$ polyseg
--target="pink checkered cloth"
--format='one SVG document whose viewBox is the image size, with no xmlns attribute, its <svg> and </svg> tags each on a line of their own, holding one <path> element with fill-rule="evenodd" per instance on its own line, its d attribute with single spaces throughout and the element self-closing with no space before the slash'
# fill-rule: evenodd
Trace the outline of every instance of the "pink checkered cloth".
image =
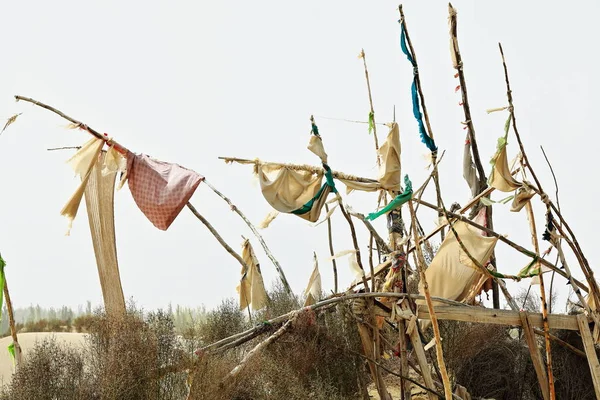
<svg viewBox="0 0 600 400">
<path fill-rule="evenodd" d="M 137 205 L 145 215 L 158 229 L 167 230 L 189 200 L 204 177 L 196 172 L 177 165 L 156 160 L 144 154 L 139 155 L 129 152 L 127 156 L 127 174 L 128 186 Z"/>
</svg>

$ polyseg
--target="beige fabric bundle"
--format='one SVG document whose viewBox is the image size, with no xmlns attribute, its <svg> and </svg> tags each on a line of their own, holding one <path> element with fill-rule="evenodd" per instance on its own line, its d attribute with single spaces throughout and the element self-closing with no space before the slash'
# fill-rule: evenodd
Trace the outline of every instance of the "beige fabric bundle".
<svg viewBox="0 0 600 400">
<path fill-rule="evenodd" d="M 471 144 L 469 140 L 469 135 L 467 134 L 464 147 L 463 154 L 463 177 L 467 183 L 471 191 L 472 198 L 476 197 L 479 193 L 479 188 L 478 181 L 477 172 L 476 168 L 472 159 L 471 148 Z"/>
<path fill-rule="evenodd" d="M 400 191 L 401 179 L 401 149 L 398 124 L 394 122 L 390 124 L 390 130 L 386 139 L 382 146 L 378 150 L 378 156 L 381 161 L 379 172 L 378 182 L 369 183 L 350 181 L 339 179 L 347 186 L 347 192 L 354 190 L 358 190 L 372 192 L 380 189 L 384 189 L 392 191 Z"/>
<path fill-rule="evenodd" d="M 325 152 L 321 137 L 313 134 L 312 133 L 309 141 L 309 145 L 307 147 L 308 149 L 320 158 L 323 163 L 327 164 L 327 161 L 328 157 L 326 152 Z"/>
<path fill-rule="evenodd" d="M 503 192 L 511 192 L 522 186 L 522 184 L 514 179 L 510 170 L 507 155 L 507 134 L 503 137 L 499 138 L 497 151 L 491 161 L 493 167 L 488 181 L 489 185 Z M 508 123 L 507 121 L 506 131 L 508 131 Z"/>
<path fill-rule="evenodd" d="M 110 315 L 124 315 L 126 311 L 125 302 L 120 278 L 117 255 L 114 216 L 114 194 L 116 177 L 122 157 L 117 153 L 111 154 L 110 150 L 105 153 L 101 153 L 89 176 L 85 190 L 85 198 L 88 217 L 94 250 L 106 312 Z"/>
<path fill-rule="evenodd" d="M 69 237 L 73 221 L 76 216 L 92 169 L 96 164 L 102 148 L 104 144 L 103 140 L 94 137 L 84 144 L 67 162 L 81 179 L 81 183 L 61 211 L 61 215 L 67 217 L 68 221 L 68 228 L 66 234 Z"/>
<path fill-rule="evenodd" d="M 477 266 L 471 261 L 458 242 L 454 233 L 450 231 L 440 247 L 430 266 L 425 273 L 431 297 L 432 296 L 458 301 L 463 301 L 471 290 L 472 286 L 479 282 L 482 275 Z M 498 239 L 494 237 L 482 236 L 482 232 L 464 222 L 460 221 L 453 224 L 460 239 L 470 253 L 481 265 L 485 265 L 491 257 Z M 419 285 L 419 294 L 424 295 L 422 281 Z M 418 304 L 425 304 L 425 300 L 417 300 Z"/>
<path fill-rule="evenodd" d="M 240 309 L 244 309 L 251 306 L 253 310 L 258 310 L 267 305 L 268 299 L 258 261 L 249 240 L 246 239 L 242 245 L 242 257 L 245 264 L 241 271 L 241 280 L 236 289 L 240 296 Z"/>
<path fill-rule="evenodd" d="M 531 199 L 535 195 L 535 191 L 529 186 L 524 184 L 524 185 L 518 188 L 515 194 L 511 207 L 510 211 L 515 212 L 519 212 Z"/>
<path fill-rule="evenodd" d="M 316 303 L 320 299 L 322 289 L 322 285 L 320 273 L 318 267 L 318 262 L 316 254 L 314 254 L 314 267 L 308 283 L 307 287 L 303 293 L 307 296 L 304 305 L 305 307 Z"/>
<path fill-rule="evenodd" d="M 275 167 L 267 165 L 261 165 L 257 167 L 261 189 L 263 195 L 267 201 L 275 210 L 285 213 L 291 213 L 299 209 L 313 198 L 320 191 L 323 178 L 324 176 L 305 171 L 298 171 L 283 167 Z M 331 190 L 330 186 L 326 186 L 323 191 L 322 195 L 316 201 L 312 208 L 305 214 L 295 214 L 302 218 L 315 223 L 319 218 L 322 209 Z"/>
</svg>

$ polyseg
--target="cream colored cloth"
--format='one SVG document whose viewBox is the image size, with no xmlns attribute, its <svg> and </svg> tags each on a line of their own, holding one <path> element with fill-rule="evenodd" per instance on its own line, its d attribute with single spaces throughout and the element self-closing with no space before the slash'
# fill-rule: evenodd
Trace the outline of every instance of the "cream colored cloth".
<svg viewBox="0 0 600 400">
<path fill-rule="evenodd" d="M 472 159 L 471 146 L 469 139 L 469 135 L 467 134 L 463 151 L 463 177 L 467 183 L 471 191 L 472 198 L 476 197 L 479 193 L 478 181 L 477 172 L 476 168 Z"/>
<path fill-rule="evenodd" d="M 110 315 L 125 315 L 126 309 L 123 291 L 119 272 L 116 245 L 114 214 L 114 201 L 115 181 L 118 169 L 119 157 L 112 153 L 109 151 L 101 154 L 91 172 L 85 190 L 85 199 L 92 240 L 102 292 L 106 312 Z"/>
<path fill-rule="evenodd" d="M 309 145 L 307 147 L 308 149 L 320 158 L 323 163 L 327 164 L 327 161 L 328 157 L 326 152 L 325 152 L 321 137 L 313 134 L 312 133 L 309 141 Z"/>
<path fill-rule="evenodd" d="M 78 187 L 61 211 L 61 215 L 67 217 L 68 221 L 68 227 L 66 235 L 70 235 L 72 224 L 77 214 L 79 206 L 86 188 L 89 177 L 92 170 L 97 161 L 105 141 L 94 137 L 84 144 L 67 162 L 81 179 L 81 181 Z"/>
<path fill-rule="evenodd" d="M 483 281 L 479 278 L 483 275 L 462 249 L 453 232 L 449 231 L 447 236 L 425 273 L 429 289 L 430 295 L 460 302 L 465 299 L 474 284 Z M 459 221 L 453 224 L 458 236 L 469 252 L 480 264 L 485 266 L 492 254 L 498 239 L 494 237 L 483 236 L 479 230 L 464 222 Z M 424 295 L 423 282 L 419 282 L 419 294 Z M 425 300 L 417 300 L 418 304 L 425 304 Z"/>
<path fill-rule="evenodd" d="M 506 136 L 504 139 L 504 143 L 499 145 L 499 149 L 494 156 L 493 161 L 493 168 L 488 181 L 489 185 L 503 192 L 511 192 L 522 186 L 522 184 L 514 179 L 509 168 L 506 147 Z"/>
<path fill-rule="evenodd" d="M 251 306 L 253 310 L 258 310 L 267 305 L 268 299 L 260 269 L 259 264 L 249 240 L 245 240 L 242 245 L 242 257 L 246 266 L 242 267 L 240 284 L 235 288 L 240 296 L 240 309 L 244 309 Z"/>
<path fill-rule="evenodd" d="M 316 303 L 320 299 L 322 289 L 322 285 L 320 273 L 318 267 L 318 261 L 315 253 L 314 258 L 314 267 L 308 283 L 307 287 L 303 293 L 307 296 L 304 305 L 305 307 Z"/>
<path fill-rule="evenodd" d="M 512 203 L 510 211 L 513 212 L 519 212 L 530 200 L 535 194 L 534 190 L 526 185 L 523 185 L 516 190 L 515 196 Z"/>
<path fill-rule="evenodd" d="M 396 122 L 389 124 L 390 130 L 386 139 L 382 146 L 378 150 L 378 156 L 381 161 L 379 171 L 378 182 L 368 183 L 349 181 L 343 179 L 339 179 L 347 186 L 347 194 L 353 190 L 358 190 L 372 192 L 380 189 L 384 189 L 392 191 L 399 192 L 401 183 L 401 149 L 398 124 Z"/>
<path fill-rule="evenodd" d="M 305 171 L 298 171 L 283 167 L 275 167 L 267 165 L 260 165 L 258 168 L 259 179 L 262 193 L 269 204 L 276 210 L 280 212 L 289 213 L 299 209 L 313 198 L 320 190 L 323 177 L 324 176 Z M 326 186 L 323 191 L 322 195 L 316 200 L 309 212 L 297 215 L 311 222 L 316 222 L 319 218 L 322 209 L 331 190 L 330 186 Z"/>
</svg>

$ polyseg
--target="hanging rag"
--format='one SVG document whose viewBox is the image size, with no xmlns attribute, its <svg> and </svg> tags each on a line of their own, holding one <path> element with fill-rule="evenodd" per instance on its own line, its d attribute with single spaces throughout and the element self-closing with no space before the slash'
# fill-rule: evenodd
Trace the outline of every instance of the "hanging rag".
<svg viewBox="0 0 600 400">
<path fill-rule="evenodd" d="M 127 174 L 128 186 L 137 205 L 147 218 L 160 230 L 167 230 L 189 200 L 204 177 L 194 171 L 175 164 L 155 160 L 144 154 L 139 155 L 129 152 L 127 156 Z"/>
<path fill-rule="evenodd" d="M 432 296 L 458 301 L 463 301 L 476 283 L 484 284 L 480 278 L 483 276 L 479 269 L 462 249 L 453 231 L 451 229 L 425 273 L 431 297 Z M 473 258 L 482 265 L 486 265 L 492 255 L 498 238 L 484 236 L 480 230 L 462 221 L 453 223 L 454 228 L 460 239 Z M 422 281 L 419 285 L 419 294 L 424 295 Z M 425 300 L 416 300 L 420 304 L 425 304 Z M 475 291 L 480 290 L 475 287 Z"/>
<path fill-rule="evenodd" d="M 61 215 L 67 217 L 68 221 L 68 226 L 66 234 L 69 237 L 72 225 L 77 213 L 92 169 L 96 163 L 104 143 L 103 139 L 98 139 L 94 137 L 84 144 L 67 162 L 81 179 L 81 183 L 61 211 Z"/>
<path fill-rule="evenodd" d="M 240 309 L 242 310 L 251 306 L 253 310 L 258 310 L 267 305 L 268 299 L 258 261 L 249 240 L 246 239 L 242 245 L 242 258 L 245 264 L 241 271 L 241 277 L 240 284 L 235 288 L 240 297 Z"/>
<path fill-rule="evenodd" d="M 407 174 L 404 179 L 405 182 L 405 187 L 404 192 L 395 197 L 391 202 L 382 209 L 376 212 L 370 214 L 364 219 L 371 221 L 379 217 L 380 216 L 400 207 L 412 198 L 413 191 L 412 190 L 412 184 Z"/>
<path fill-rule="evenodd" d="M 420 137 L 422 141 L 432 153 L 437 152 L 437 147 L 432 137 L 427 134 L 420 109 L 419 96 L 417 86 L 417 82 L 418 68 L 407 46 L 406 41 L 405 25 L 403 21 L 401 21 L 401 49 L 413 66 L 414 79 L 411 88 L 413 111 L 414 116 L 418 123 Z"/>
<path fill-rule="evenodd" d="M 304 305 L 304 307 L 312 305 L 316 303 L 319 299 L 321 295 L 322 287 L 321 278 L 320 273 L 318 267 L 318 262 L 317 257 L 315 252 L 314 257 L 314 267 L 308 283 L 307 287 L 304 292 L 304 295 L 307 296 Z"/>
<path fill-rule="evenodd" d="M 307 148 L 316 155 L 320 158 L 323 163 L 327 164 L 328 157 L 323 145 L 321 137 L 312 133 Z"/>
<path fill-rule="evenodd" d="M 503 192 L 511 192 L 522 186 L 522 184 L 514 179 L 509 168 L 506 149 L 507 145 L 508 132 L 511 121 L 510 114 L 504 128 L 505 132 L 504 136 L 500 137 L 497 144 L 497 150 L 490 162 L 493 167 L 488 180 L 489 185 Z"/>
<path fill-rule="evenodd" d="M 475 198 L 480 192 L 479 184 L 476 167 L 472 158 L 471 143 L 469 139 L 469 135 L 467 134 L 463 151 L 463 177 L 467 183 L 471 191 L 472 198 Z"/>
<path fill-rule="evenodd" d="M 347 186 L 347 193 L 357 190 L 371 192 L 383 189 L 396 192 L 400 191 L 401 177 L 401 148 L 399 130 L 398 124 L 394 122 L 387 125 L 390 129 L 385 141 L 377 151 L 378 157 L 381 162 L 379 169 L 379 175 L 376 182 L 359 182 L 338 178 Z"/>
<path fill-rule="evenodd" d="M 331 171 L 325 163 L 325 172 L 326 182 L 321 186 L 323 176 L 306 171 L 298 171 L 284 167 L 274 167 L 267 165 L 258 166 L 259 179 L 262 193 L 268 203 L 276 210 L 283 213 L 292 213 L 311 222 L 318 221 L 321 211 L 325 204 L 329 193 L 336 191 Z"/>
<path fill-rule="evenodd" d="M 531 199 L 535 195 L 535 191 L 529 185 L 524 182 L 522 186 L 517 189 L 511 207 L 510 212 L 519 212 Z"/>
<path fill-rule="evenodd" d="M 106 152 L 102 152 L 91 172 L 85 190 L 85 198 L 89 224 L 105 308 L 108 315 L 125 315 L 126 309 L 119 271 L 116 246 L 114 214 L 114 196 L 116 175 L 119 170 L 119 158 L 111 154 L 110 149 Z"/>
</svg>

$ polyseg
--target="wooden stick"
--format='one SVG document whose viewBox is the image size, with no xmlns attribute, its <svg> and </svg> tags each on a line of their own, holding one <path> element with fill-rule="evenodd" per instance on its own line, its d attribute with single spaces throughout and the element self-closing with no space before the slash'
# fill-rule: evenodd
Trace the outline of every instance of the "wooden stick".
<svg viewBox="0 0 600 400">
<path fill-rule="evenodd" d="M 192 204 L 188 202 L 187 206 L 191 211 L 208 229 L 223 247 L 226 251 L 240 263 L 245 269 L 249 268 L 240 255 L 231 248 L 224 240 L 212 225 L 208 221 L 208 220 L 199 213 Z"/>
<path fill-rule="evenodd" d="M 529 321 L 528 312 L 520 312 L 521 321 L 526 340 L 528 345 L 531 357 L 544 400 L 549 400 L 550 396 L 548 382 L 548 378 L 546 374 L 546 370 L 544 368 L 544 362 L 537 345 L 537 341 L 534 335 L 534 331 Z"/>
<path fill-rule="evenodd" d="M 588 322 L 584 315 L 581 314 L 577 315 L 577 320 L 588 362 L 595 392 L 597 399 L 600 399 L 600 365 L 589 327 Z"/>
<path fill-rule="evenodd" d="M 376 155 L 379 148 L 376 127 L 374 110 L 370 83 L 368 71 L 366 61 L 366 57 L 363 49 L 362 48 L 360 56 L 363 60 L 364 69 L 367 86 L 370 106 L 370 112 L 372 116 L 373 124 L 373 133 L 375 145 Z M 380 166 L 381 162 L 380 158 L 377 154 L 377 165 Z"/>
<path fill-rule="evenodd" d="M 442 378 L 446 400 L 452 399 L 452 390 L 445 364 L 443 356 L 443 352 L 440 333 L 437 319 L 435 313 L 425 274 L 425 263 L 421 248 L 421 246 L 416 246 L 418 260 L 417 265 L 420 275 L 421 282 L 423 286 L 426 301 L 430 316 L 436 343 L 436 352 L 438 364 Z M 412 199 L 408 203 L 411 216 L 414 241 L 416 244 L 418 241 L 418 236 L 416 224 L 416 219 Z"/>
<path fill-rule="evenodd" d="M 581 357 L 586 358 L 586 354 L 585 353 L 574 346 L 566 342 L 559 338 L 554 335 L 550 334 L 550 338 L 558 344 L 569 350 L 575 354 Z M 544 331 L 537 328 L 533 328 L 533 331 L 536 335 L 541 336 L 545 336 L 545 335 Z"/>
<path fill-rule="evenodd" d="M 335 254 L 333 246 L 332 235 L 332 226 L 330 218 L 327 219 L 328 233 L 328 239 L 330 254 L 332 258 L 332 262 L 334 278 L 334 293 L 338 293 L 338 275 L 336 259 L 333 258 Z M 328 214 L 329 208 L 327 204 L 325 204 L 325 209 Z"/>
<path fill-rule="evenodd" d="M 590 288 L 590 293 L 595 300 L 596 304 L 600 304 L 600 287 L 593 276 L 593 272 L 578 243 L 572 231 L 562 216 L 561 212 L 552 203 L 543 190 L 541 184 L 528 160 L 516 123 L 512 96 L 512 92 L 508 75 L 507 67 L 502 47 L 499 42 L 499 49 L 501 54 L 507 91 L 507 96 L 513 129 L 523 157 L 523 161 L 527 166 L 539 190 L 547 201 L 546 203 L 547 207 L 552 208 L 573 239 L 574 249 L 575 254 L 579 253 L 581 267 L 588 281 Z"/>
<path fill-rule="evenodd" d="M 373 236 L 378 245 L 385 253 L 389 254 L 393 252 L 391 248 L 379 234 L 368 220 L 366 220 L 364 214 L 348 210 L 349 214 L 362 221 L 368 230 Z"/>
<path fill-rule="evenodd" d="M 238 207 L 233 204 L 229 198 L 228 198 L 205 179 L 204 182 L 212 191 L 220 197 L 230 206 L 232 211 L 236 212 L 241 218 L 246 223 L 258 240 L 269 258 L 274 265 L 279 274 L 281 280 L 286 290 L 290 294 L 292 294 L 292 290 L 286 278 L 283 270 L 279 262 L 275 258 L 264 240 L 262 236 L 255 227 L 241 211 Z"/>
<path fill-rule="evenodd" d="M 453 60 L 457 63 L 453 66 L 457 71 L 461 89 L 462 101 L 462 106 L 469 137 L 471 152 L 478 175 L 478 192 L 480 193 L 488 187 L 486 174 L 481 161 L 473 122 L 471 115 L 465 76 L 464 74 L 462 58 L 459 48 L 457 33 L 457 13 L 451 3 L 448 4 L 449 11 L 451 50 L 453 56 Z M 498 283 L 494 280 L 492 288 L 493 296 L 493 304 L 496 309 L 500 308 L 499 299 Z M 486 218 L 488 222 L 488 226 L 493 230 L 493 210 L 491 206 L 486 209 Z M 497 268 L 497 261 L 494 250 L 491 257 L 491 264 Z M 480 206 L 473 208 L 472 217 L 478 212 Z"/>
<path fill-rule="evenodd" d="M 233 370 L 228 373 L 222 381 L 220 385 L 223 385 L 230 380 L 235 378 L 242 371 L 249 361 L 262 351 L 266 347 L 273 343 L 289 330 L 292 324 L 295 320 L 299 312 L 295 312 L 297 313 L 291 318 L 280 328 L 272 335 L 265 340 L 260 343 L 247 353 L 239 364 Z"/>
<path fill-rule="evenodd" d="M 400 22 L 404 27 L 405 37 L 412 56 L 414 68 L 414 79 L 420 99 L 420 103 L 423 110 L 423 114 L 427 128 L 427 132 L 431 139 L 434 140 L 434 135 L 432 130 L 422 89 L 418 67 L 417 57 L 409 35 L 405 18 L 403 11 L 402 5 L 399 4 Z M 438 170 L 434 168 L 434 173 L 433 178 L 439 207 L 441 204 L 441 195 Z M 437 155 L 436 152 L 432 152 L 432 163 L 435 167 Z M 443 229 L 440 230 L 442 242 L 444 239 L 445 235 Z M 442 216 L 440 213 L 438 217 Z"/>
<path fill-rule="evenodd" d="M 9 318 L 9 324 L 12 338 L 14 346 L 15 356 L 15 364 L 17 369 L 22 363 L 22 351 L 18 341 L 15 321 L 14 317 L 13 308 L 7 283 L 6 277 L 5 275 L 4 282 L 4 289 L 3 291 L 5 299 L 8 314 Z"/>
</svg>

